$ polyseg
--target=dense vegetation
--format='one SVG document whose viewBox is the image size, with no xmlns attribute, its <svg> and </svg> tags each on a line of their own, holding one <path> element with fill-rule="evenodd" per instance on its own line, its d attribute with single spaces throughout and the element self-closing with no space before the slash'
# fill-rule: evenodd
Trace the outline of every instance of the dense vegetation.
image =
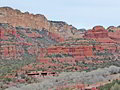
<svg viewBox="0 0 120 90">
<path fill-rule="evenodd" d="M 32 90 L 34 88 L 35 90 L 39 89 L 37 90 L 48 90 L 48 88 L 52 88 L 52 90 L 56 90 L 54 89 L 58 86 L 62 86 L 72 84 L 83 82 L 85 84 L 90 84 L 88 85 L 94 84 L 98 82 L 102 82 L 107 81 L 109 82 L 109 80 L 114 80 L 114 77 L 117 77 L 115 78 L 119 77 L 120 69 L 120 68 L 115 66 L 110 66 L 112 67 L 101 69 L 96 70 L 89 72 L 84 72 L 86 71 L 80 72 L 63 72 L 57 77 L 51 77 L 51 79 L 46 79 L 39 83 L 33 84 L 32 84 L 25 86 L 24 86 L 19 89 L 23 89 L 24 90 L 25 88 L 29 90 Z M 9 89 L 6 90 L 11 90 L 13 87 Z M 119 85 L 119 80 L 118 83 Z M 99 87 L 102 88 L 104 87 Z"/>
</svg>

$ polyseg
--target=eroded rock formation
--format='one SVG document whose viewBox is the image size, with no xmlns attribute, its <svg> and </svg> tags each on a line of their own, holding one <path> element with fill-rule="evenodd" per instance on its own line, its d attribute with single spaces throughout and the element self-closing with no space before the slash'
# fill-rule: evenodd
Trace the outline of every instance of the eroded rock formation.
<svg viewBox="0 0 120 90">
<path fill-rule="evenodd" d="M 35 29 L 39 29 L 39 30 L 43 29 L 47 30 L 51 32 L 55 32 L 58 33 L 63 36 L 67 38 L 67 37 L 72 36 L 74 36 L 74 34 L 77 30 L 76 28 L 71 25 L 68 25 L 67 23 L 60 21 L 51 21 L 47 20 L 47 18 L 43 15 L 39 14 L 33 15 L 35 14 L 31 14 L 27 12 L 23 13 L 19 10 L 10 8 L 11 7 L 1 7 L 0 10 L 0 23 L 7 23 L 15 27 L 16 26 L 29 27 Z"/>
</svg>

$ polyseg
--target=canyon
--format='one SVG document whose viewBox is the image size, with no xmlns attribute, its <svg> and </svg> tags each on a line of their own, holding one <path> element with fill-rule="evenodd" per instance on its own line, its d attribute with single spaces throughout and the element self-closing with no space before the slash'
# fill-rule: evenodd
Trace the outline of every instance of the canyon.
<svg viewBox="0 0 120 90">
<path fill-rule="evenodd" d="M 16 9 L 13 9 L 9 7 L 1 7 L 0 10 L 0 68 L 2 68 L 0 71 L 0 80 L 4 83 L 4 79 L 8 79 L 12 80 L 15 79 L 14 83 L 23 83 L 27 82 L 28 83 L 26 78 L 22 78 L 22 75 L 24 75 L 30 78 L 31 78 L 31 84 L 33 79 L 40 75 L 42 77 L 41 78 L 45 76 L 58 76 L 60 73 L 65 72 L 78 72 L 85 71 L 87 72 L 95 70 L 99 68 L 102 68 L 112 66 L 110 65 L 120 66 L 120 27 L 111 26 L 106 29 L 102 26 L 99 25 L 94 27 L 93 28 L 88 30 L 82 29 L 78 29 L 71 25 L 69 25 L 65 22 L 61 21 L 53 21 L 47 20 L 47 19 L 44 15 L 38 14 L 35 15 L 28 12 L 24 13 Z"/>
</svg>

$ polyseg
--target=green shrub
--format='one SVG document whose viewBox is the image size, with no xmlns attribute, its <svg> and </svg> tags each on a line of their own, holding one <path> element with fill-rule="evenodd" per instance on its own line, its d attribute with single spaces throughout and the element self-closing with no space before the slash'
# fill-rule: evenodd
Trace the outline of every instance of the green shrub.
<svg viewBox="0 0 120 90">
<path fill-rule="evenodd" d="M 120 85 L 117 83 L 115 83 L 115 85 L 111 87 L 111 89 L 109 90 L 120 90 Z"/>
</svg>

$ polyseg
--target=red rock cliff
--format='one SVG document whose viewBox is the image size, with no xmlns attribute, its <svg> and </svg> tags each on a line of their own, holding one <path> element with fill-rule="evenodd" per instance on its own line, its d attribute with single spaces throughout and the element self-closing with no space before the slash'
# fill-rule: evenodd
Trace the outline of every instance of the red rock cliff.
<svg viewBox="0 0 120 90">
<path fill-rule="evenodd" d="M 59 33 L 63 36 L 66 37 L 73 36 L 73 34 L 78 30 L 71 25 L 68 25 L 67 23 L 60 21 L 51 21 L 47 20 L 47 18 L 43 15 L 39 14 L 33 15 L 35 14 L 31 14 L 28 12 L 22 13 L 22 12 L 16 9 L 14 9 L 7 7 L 1 7 L 0 10 L 0 23 L 8 23 L 13 26 L 15 27 L 16 26 L 29 27 L 37 29 L 43 29 L 43 28 L 51 32 L 54 32 Z"/>
</svg>

